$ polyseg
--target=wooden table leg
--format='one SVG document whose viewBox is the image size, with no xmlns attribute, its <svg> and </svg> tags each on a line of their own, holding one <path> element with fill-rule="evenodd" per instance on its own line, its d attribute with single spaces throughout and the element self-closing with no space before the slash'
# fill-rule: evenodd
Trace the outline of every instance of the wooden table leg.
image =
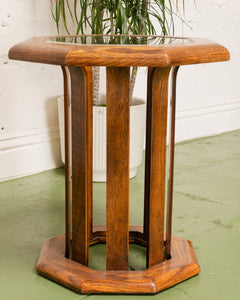
<svg viewBox="0 0 240 300">
<path fill-rule="evenodd" d="M 130 108 L 129 99 L 129 68 L 119 68 L 107 67 L 107 209 L 106 232 L 106 262 L 107 270 L 128 270 L 129 228 L 129 112 Z"/>
<path fill-rule="evenodd" d="M 168 194 L 167 205 L 166 233 L 166 248 L 165 259 L 169 259 L 171 256 L 171 250 L 172 228 L 172 214 L 173 192 L 173 188 L 174 166 L 174 157 L 175 135 L 175 123 L 176 101 L 176 83 L 177 75 L 179 67 L 178 66 L 172 68 L 171 77 L 172 82 L 171 83 L 171 118 L 170 139 L 170 146 L 169 144 L 170 150 L 169 172 Z"/>
<path fill-rule="evenodd" d="M 71 149 L 70 140 L 70 110 L 69 87 L 69 75 L 68 68 L 66 67 L 62 67 L 64 83 L 64 122 L 65 144 L 65 240 L 66 242 L 65 255 L 68 259 L 70 256 L 70 252 L 71 252 L 70 248 L 71 232 L 71 199 L 71 170 L 70 153 Z"/>
<path fill-rule="evenodd" d="M 144 231 L 147 242 L 147 268 L 162 262 L 164 259 L 164 218 L 165 196 L 165 177 L 166 155 L 167 118 L 168 94 L 168 81 L 170 70 L 169 66 L 168 68 L 157 68 L 149 69 L 148 82 L 147 116 L 146 155 L 145 178 L 145 194 L 144 227 Z"/>
<path fill-rule="evenodd" d="M 91 93 L 92 89 L 92 77 L 91 68 L 86 68 L 70 67 L 69 69 L 71 77 L 71 95 L 72 117 L 72 259 L 84 265 L 88 266 L 89 254 L 89 236 L 92 219 L 91 215 L 92 197 L 92 97 Z"/>
</svg>

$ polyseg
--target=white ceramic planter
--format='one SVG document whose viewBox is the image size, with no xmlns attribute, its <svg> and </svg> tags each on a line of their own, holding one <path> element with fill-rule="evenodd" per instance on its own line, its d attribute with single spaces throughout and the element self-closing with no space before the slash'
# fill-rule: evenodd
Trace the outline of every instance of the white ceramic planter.
<svg viewBox="0 0 240 300">
<path fill-rule="evenodd" d="M 137 175 L 137 169 L 142 161 L 142 154 L 143 150 L 145 133 L 146 107 L 144 100 L 137 98 L 133 98 L 132 103 L 130 109 L 130 172 L 129 177 L 131 178 Z M 100 182 L 106 182 L 106 107 L 100 106 L 93 106 L 93 181 Z M 64 107 L 63 96 L 58 98 L 59 125 L 60 131 L 61 153 L 63 163 L 65 162 L 64 139 Z"/>
</svg>

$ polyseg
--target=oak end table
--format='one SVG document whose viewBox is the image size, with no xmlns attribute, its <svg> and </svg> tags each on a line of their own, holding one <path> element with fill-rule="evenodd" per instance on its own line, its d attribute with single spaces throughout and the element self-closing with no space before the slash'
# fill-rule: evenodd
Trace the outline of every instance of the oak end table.
<svg viewBox="0 0 240 300">
<path fill-rule="evenodd" d="M 209 40 L 204 39 L 155 36 L 105 35 L 84 35 L 80 36 L 42 37 L 32 38 L 11 48 L 8 55 L 12 59 L 57 65 L 61 66 L 64 80 L 65 142 L 65 190 L 66 212 L 66 233 L 49 239 L 44 242 L 37 265 L 37 272 L 42 275 L 80 293 L 146 293 L 153 294 L 172 286 L 197 274 L 200 270 L 191 242 L 172 235 L 172 209 L 173 187 L 175 120 L 176 80 L 179 66 L 184 65 L 225 61 L 229 59 L 229 53 L 226 48 Z M 145 172 L 144 209 L 144 226 L 129 226 L 129 95 L 130 67 L 143 66 L 148 68 Z M 93 87 L 92 70 L 93 66 L 105 66 L 107 79 L 106 90 L 107 122 L 107 182 L 106 205 L 106 226 L 93 226 L 92 175 L 92 109 Z M 146 269 L 142 271 L 128 271 L 128 255 L 129 243 L 136 243 L 146 247 Z M 106 271 L 100 271 L 89 268 L 89 246 L 106 242 Z M 170 158 L 168 191 L 165 205 L 166 149 L 168 101 L 169 97 L 171 102 Z M 168 88 L 171 84 L 171 94 L 168 98 Z"/>
</svg>

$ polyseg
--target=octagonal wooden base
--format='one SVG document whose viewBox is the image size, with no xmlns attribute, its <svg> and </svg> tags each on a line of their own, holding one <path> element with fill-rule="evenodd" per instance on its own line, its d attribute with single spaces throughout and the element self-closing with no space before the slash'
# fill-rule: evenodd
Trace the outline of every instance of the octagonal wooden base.
<svg viewBox="0 0 240 300">
<path fill-rule="evenodd" d="M 133 293 L 153 294 L 177 284 L 199 273 L 200 269 L 195 256 L 191 242 L 177 237 L 173 237 L 172 244 L 172 258 L 143 271 L 97 271 L 82 265 L 70 259 L 65 258 L 65 235 L 61 235 L 48 239 L 44 242 L 36 268 L 37 272 L 42 275 L 79 293 L 118 293 L 135 294 Z"/>
</svg>

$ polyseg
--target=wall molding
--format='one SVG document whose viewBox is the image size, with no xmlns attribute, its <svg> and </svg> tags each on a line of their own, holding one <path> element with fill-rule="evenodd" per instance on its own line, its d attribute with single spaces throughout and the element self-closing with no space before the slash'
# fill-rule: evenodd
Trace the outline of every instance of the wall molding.
<svg viewBox="0 0 240 300">
<path fill-rule="evenodd" d="M 0 143 L 0 181 L 3 181 L 37 173 L 62 166 L 60 151 L 60 144 L 59 131 L 58 127 L 54 127 L 47 130 L 34 130 L 26 132 L 20 132 L 13 136 L 2 136 Z M 193 139 L 220 134 L 224 132 L 235 130 L 240 128 L 240 100 L 227 103 L 177 111 L 176 116 L 176 142 L 180 142 Z"/>
<path fill-rule="evenodd" d="M 22 132 L 18 132 L 13 135 L 6 135 L 1 137 L 0 142 L 0 151 L 5 151 L 25 146 L 29 146 L 38 143 L 43 143 L 49 141 L 56 140 L 54 139 L 59 139 L 59 131 L 58 127 L 53 127 L 48 130 L 34 130 Z"/>
<path fill-rule="evenodd" d="M 58 167 L 62 165 L 60 154 L 60 141 L 58 128 L 52 128 L 49 130 L 36 130 L 20 133 L 16 136 L 6 136 L 1 138 L 0 145 L 0 181 L 3 181 L 33 174 Z"/>
<path fill-rule="evenodd" d="M 236 130 L 240 128 L 240 100 L 236 100 L 229 103 L 219 104 L 200 107 L 192 109 L 180 110 L 176 112 L 176 142 L 180 142 L 193 139 L 214 135 L 221 134 L 221 133 Z"/>
</svg>

